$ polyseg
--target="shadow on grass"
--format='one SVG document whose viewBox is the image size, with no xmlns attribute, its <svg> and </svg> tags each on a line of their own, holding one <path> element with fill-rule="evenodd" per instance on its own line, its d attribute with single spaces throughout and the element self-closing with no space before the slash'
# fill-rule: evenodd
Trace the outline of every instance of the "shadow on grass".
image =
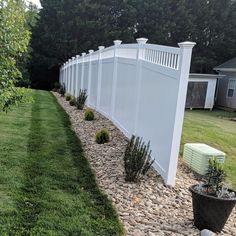
<svg viewBox="0 0 236 236">
<path fill-rule="evenodd" d="M 95 200 L 95 205 L 102 206 L 103 210 L 103 214 L 105 218 L 109 218 L 115 220 L 113 221 L 118 221 L 118 217 L 116 212 L 112 206 L 111 201 L 108 200 L 106 195 L 101 192 L 97 185 L 95 175 L 91 168 L 91 167 L 88 161 L 85 157 L 85 155 L 83 151 L 81 142 L 74 131 L 71 127 L 71 123 L 68 114 L 64 110 L 57 102 L 56 98 L 52 95 L 54 100 L 57 105 L 56 107 L 59 114 L 61 114 L 61 121 L 66 131 L 67 140 L 67 144 L 70 148 L 74 164 L 78 170 L 77 183 L 81 186 L 84 191 L 90 192 Z M 120 226 L 117 228 L 122 232 L 122 227 Z M 116 235 L 115 233 L 110 235 Z"/>
<path fill-rule="evenodd" d="M 24 168 L 25 179 L 17 199 L 18 220 L 12 230 L 10 235 L 100 235 L 104 236 L 119 235 L 123 235 L 123 228 L 120 223 L 116 212 L 107 198 L 99 189 L 93 172 L 83 152 L 81 143 L 75 133 L 72 129 L 69 117 L 58 103 L 53 95 L 47 94 L 44 102 L 41 92 L 35 92 L 35 102 L 32 106 L 31 115 L 30 133 L 28 139 L 28 161 Z"/>
<path fill-rule="evenodd" d="M 21 196 L 17 204 L 18 209 L 19 213 L 19 224 L 15 227 L 14 231 L 19 234 L 24 235 L 29 235 L 30 230 L 34 227 L 37 221 L 38 216 L 42 209 L 42 205 L 40 201 L 44 193 L 44 190 L 42 181 L 40 178 L 43 174 L 44 171 L 41 162 L 42 158 L 39 154 L 42 147 L 43 140 L 42 139 L 42 132 L 41 121 L 38 97 L 36 95 L 35 99 L 35 103 L 32 105 L 31 116 L 30 131 L 28 139 L 28 151 L 29 165 L 25 167 L 24 171 L 25 175 L 25 183 L 21 190 Z"/>
</svg>

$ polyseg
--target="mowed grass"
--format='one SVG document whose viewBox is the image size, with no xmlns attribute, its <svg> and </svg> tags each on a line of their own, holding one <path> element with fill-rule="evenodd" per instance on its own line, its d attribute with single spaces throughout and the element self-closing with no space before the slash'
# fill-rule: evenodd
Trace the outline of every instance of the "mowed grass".
<svg viewBox="0 0 236 236">
<path fill-rule="evenodd" d="M 184 125 L 181 144 L 181 156 L 183 152 L 183 144 L 190 142 L 198 142 L 205 143 L 218 149 L 226 153 L 225 169 L 228 176 L 228 180 L 232 183 L 234 188 L 236 189 L 236 122 L 229 120 L 233 117 L 236 117 L 236 112 L 228 112 L 216 110 L 214 111 L 192 110 L 194 111 L 186 111 L 185 114 Z"/>
<path fill-rule="evenodd" d="M 0 112 L 0 231 L 0 235 L 58 235 L 79 235 L 83 236 L 92 235 L 122 235 L 123 229 L 119 221 L 116 213 L 107 197 L 98 189 L 93 172 L 84 156 L 80 141 L 72 130 L 68 116 L 58 104 L 52 94 L 42 91 L 32 91 L 35 102 L 31 104 L 26 104 L 14 109 L 7 114 Z"/>
</svg>

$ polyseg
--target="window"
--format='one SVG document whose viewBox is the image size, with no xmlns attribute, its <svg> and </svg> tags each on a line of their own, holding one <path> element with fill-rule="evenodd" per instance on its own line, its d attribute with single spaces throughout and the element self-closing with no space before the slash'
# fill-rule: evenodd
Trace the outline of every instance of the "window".
<svg viewBox="0 0 236 236">
<path fill-rule="evenodd" d="M 228 83 L 228 87 L 227 96 L 229 97 L 233 97 L 234 96 L 234 92 L 236 85 L 236 79 L 230 79 Z"/>
</svg>

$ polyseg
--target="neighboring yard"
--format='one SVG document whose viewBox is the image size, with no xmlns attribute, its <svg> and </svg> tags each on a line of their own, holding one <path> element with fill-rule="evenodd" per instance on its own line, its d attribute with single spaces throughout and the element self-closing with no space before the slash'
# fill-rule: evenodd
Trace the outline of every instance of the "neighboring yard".
<svg viewBox="0 0 236 236">
<path fill-rule="evenodd" d="M 225 167 L 228 175 L 228 178 L 232 183 L 235 189 L 236 187 L 236 122 L 230 121 L 230 117 L 236 117 L 236 113 L 221 111 L 218 110 L 212 111 L 192 110 L 194 111 L 186 111 L 185 114 L 184 126 L 181 145 L 181 156 L 183 151 L 183 144 L 190 142 L 202 142 L 221 150 L 227 154 Z"/>
<path fill-rule="evenodd" d="M 84 157 L 80 142 L 70 127 L 70 122 L 68 116 L 58 104 L 52 94 L 48 92 L 38 91 L 33 91 L 33 96 L 36 103 L 23 105 L 10 111 L 8 114 L 0 113 L 0 196 L 0 235 L 7 235 L 104 235 L 120 235 L 122 231 L 122 227 L 119 222 L 115 211 L 112 207 L 110 202 L 99 190 L 93 174 L 87 161 Z"/>
</svg>

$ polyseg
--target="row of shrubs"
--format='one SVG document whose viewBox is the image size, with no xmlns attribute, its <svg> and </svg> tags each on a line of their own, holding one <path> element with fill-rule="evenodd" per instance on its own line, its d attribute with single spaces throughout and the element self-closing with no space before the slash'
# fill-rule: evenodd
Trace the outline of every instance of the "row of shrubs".
<svg viewBox="0 0 236 236">
<path fill-rule="evenodd" d="M 78 109 L 83 110 L 84 106 L 85 103 L 88 96 L 86 90 L 80 90 L 79 96 L 78 96 L 77 100 L 73 97 L 69 95 L 66 96 L 65 100 L 70 102 L 68 103 L 72 106 L 77 106 Z M 103 144 L 109 142 L 110 138 L 110 135 L 107 129 L 102 129 L 96 133 L 96 137 L 95 139 L 98 144 Z M 94 113 L 91 109 L 87 108 L 84 113 L 84 119 L 87 121 L 93 121 L 95 117 Z"/>
<path fill-rule="evenodd" d="M 76 100 L 76 98 L 69 95 L 66 96 L 66 101 L 69 101 L 69 104 L 72 106 L 76 106 L 79 110 L 83 110 L 87 97 L 86 90 L 80 90 L 79 96 Z"/>
<path fill-rule="evenodd" d="M 124 159 L 125 180 L 131 182 L 136 182 L 144 175 L 145 175 L 152 165 L 154 161 L 151 157 L 150 142 L 147 144 L 139 137 L 133 135 L 129 141 L 127 145 L 123 159 Z M 73 97 L 68 94 L 65 98 L 67 102 L 68 100 L 71 106 L 77 106 L 78 109 L 83 110 L 86 100 L 88 96 L 86 90 L 80 90 L 78 98 Z M 95 139 L 97 144 L 102 144 L 110 142 L 110 135 L 107 129 L 102 129 L 96 133 Z M 84 119 L 87 121 L 93 121 L 95 117 L 93 112 L 91 109 L 87 108 L 84 113 Z M 65 96 L 65 87 L 63 84 L 58 91 L 62 96 Z"/>
</svg>

